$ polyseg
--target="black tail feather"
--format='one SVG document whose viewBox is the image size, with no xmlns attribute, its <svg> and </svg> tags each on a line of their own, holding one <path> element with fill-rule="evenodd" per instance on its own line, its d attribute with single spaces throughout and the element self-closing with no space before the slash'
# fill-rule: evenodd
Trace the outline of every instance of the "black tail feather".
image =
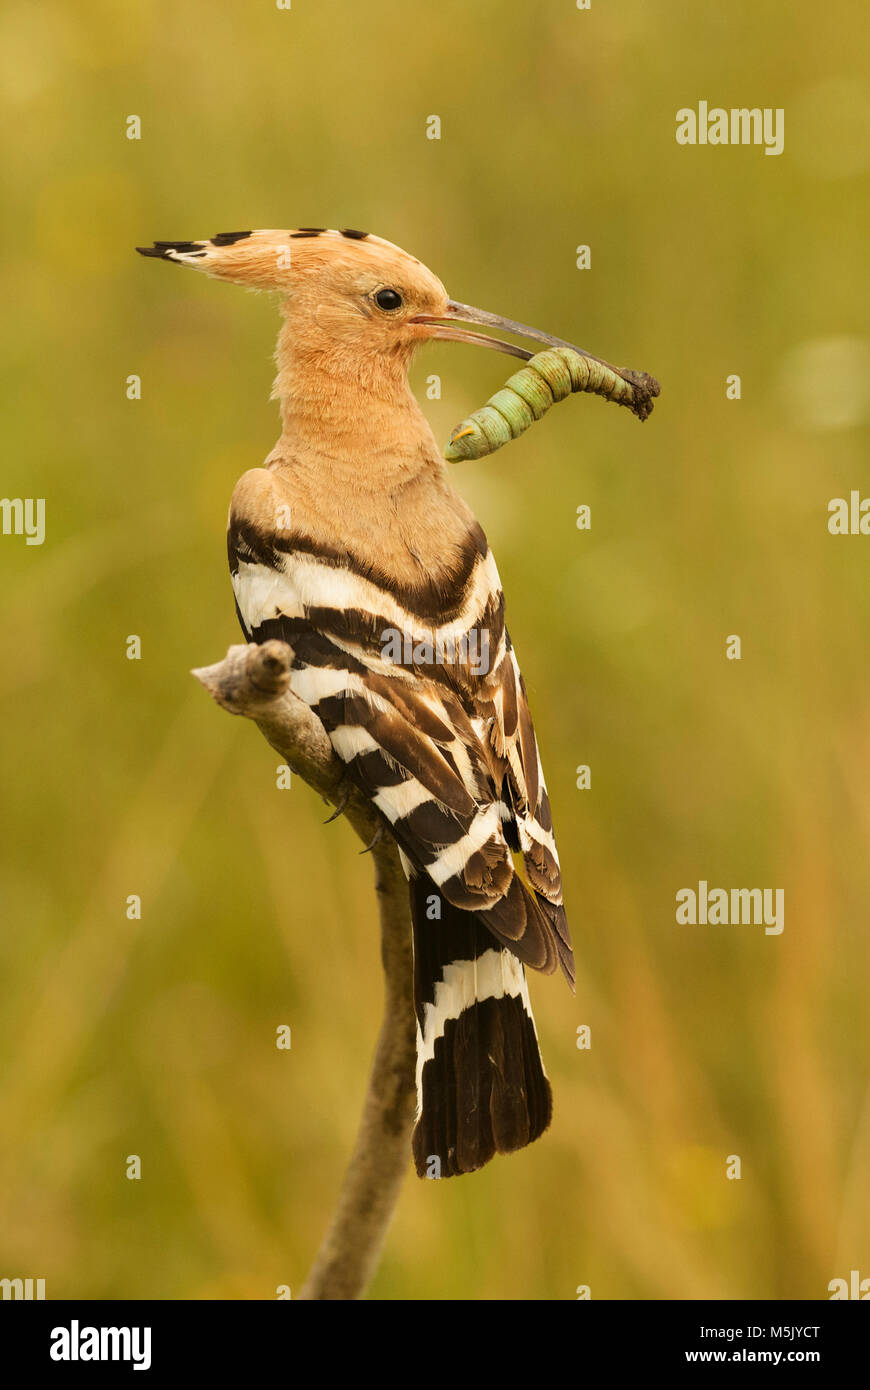
<svg viewBox="0 0 870 1390">
<path fill-rule="evenodd" d="M 499 1152 L 510 1153 L 534 1141 L 549 1125 L 552 1108 L 551 1090 L 544 1071 L 520 962 L 482 925 L 478 915 L 457 909 L 440 897 L 434 883 L 420 875 L 410 883 L 415 949 L 415 1004 L 419 1026 L 418 1045 L 425 1060 L 418 1068 L 418 1119 L 412 1142 L 418 1175 L 447 1177 L 477 1170 Z"/>
</svg>

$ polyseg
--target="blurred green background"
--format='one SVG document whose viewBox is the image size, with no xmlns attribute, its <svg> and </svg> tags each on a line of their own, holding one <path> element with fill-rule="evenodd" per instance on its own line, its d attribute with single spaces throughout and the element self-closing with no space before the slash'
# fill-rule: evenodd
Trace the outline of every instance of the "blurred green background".
<svg viewBox="0 0 870 1390">
<path fill-rule="evenodd" d="M 46 544 L 0 536 L 2 826 L 0 1276 L 45 1277 L 48 1297 L 272 1298 L 279 1283 L 298 1290 L 325 1226 L 352 1143 L 380 1014 L 381 984 L 370 862 L 303 784 L 275 788 L 276 757 L 251 725 L 220 713 L 187 674 L 239 640 L 223 546 L 226 507 L 237 476 L 263 461 L 279 431 L 270 389 L 277 316 L 271 300 L 135 257 L 135 244 L 259 226 L 350 225 L 385 235 L 428 262 L 455 297 L 536 325 L 661 378 L 663 396 L 646 426 L 590 397 L 568 402 L 509 449 L 451 475 L 479 514 L 497 554 L 547 770 L 579 966 L 576 1001 L 556 978 L 531 983 L 555 1099 L 555 1122 L 545 1140 L 462 1181 L 406 1184 L 371 1296 L 380 1298 L 571 1299 L 582 1283 L 598 1298 L 825 1298 L 831 1278 L 870 1273 L 870 1030 L 868 986 L 870 691 L 867 654 L 870 538 L 829 536 L 827 501 L 869 487 L 866 238 L 870 86 L 856 40 L 859 4 L 745 0 L 505 3 L 293 0 L 292 9 L 196 1 L 16 4 L 0 20 L 6 168 L 2 257 L 3 495 L 46 498 Z M 785 108 L 785 153 L 676 145 L 675 111 L 699 102 Z M 786 929 L 675 926 L 674 893 L 704 878 L 712 885 L 783 887 Z M 501 384 L 509 368 L 495 355 L 443 344 L 418 359 L 415 385 L 439 372 L 444 398 L 428 407 L 439 439 Z M 742 661 L 725 660 L 727 635 L 742 636 Z M 142 1156 L 142 1181 L 125 1178 L 126 1155 Z M 576 245 L 591 245 L 592 269 L 575 269 Z M 592 506 L 592 531 L 575 528 L 578 504 Z M 128 374 L 142 376 L 142 400 L 125 399 Z M 741 374 L 742 400 L 725 399 L 729 373 Z M 592 1026 L 592 1050 L 575 1048 L 577 1025 Z M 290 1053 L 273 1044 L 280 1023 L 293 1029 Z M 575 788 L 577 765 L 592 766 L 591 790 Z M 131 893 L 142 895 L 141 922 L 124 915 Z M 742 1157 L 742 1180 L 725 1180 L 730 1154 Z M 142 140 L 125 138 L 128 115 L 141 116 Z M 430 114 L 442 118 L 442 140 L 425 139 Z M 126 636 L 136 633 L 143 659 L 126 660 Z"/>
</svg>

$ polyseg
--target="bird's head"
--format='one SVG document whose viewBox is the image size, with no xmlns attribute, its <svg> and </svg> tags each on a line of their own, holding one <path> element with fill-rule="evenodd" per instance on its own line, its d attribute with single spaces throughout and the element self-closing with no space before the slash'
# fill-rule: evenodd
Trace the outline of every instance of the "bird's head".
<svg viewBox="0 0 870 1390">
<path fill-rule="evenodd" d="M 285 346 L 300 357 L 320 358 L 394 361 L 405 367 L 416 347 L 429 340 L 442 339 L 484 345 L 526 360 L 533 354 L 517 346 L 463 327 L 470 323 L 521 334 L 551 346 L 565 343 L 526 326 L 451 300 L 441 282 L 423 263 L 390 242 L 360 231 L 305 228 L 294 230 L 263 230 L 220 234 L 206 241 L 155 242 L 153 246 L 137 248 L 142 255 L 190 266 L 211 275 L 249 288 L 278 292 L 287 324 Z"/>
</svg>

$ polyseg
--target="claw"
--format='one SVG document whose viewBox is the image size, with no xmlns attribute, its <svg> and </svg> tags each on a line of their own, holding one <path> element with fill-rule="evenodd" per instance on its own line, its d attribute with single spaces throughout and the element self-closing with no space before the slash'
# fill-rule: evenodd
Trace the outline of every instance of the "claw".
<svg viewBox="0 0 870 1390">
<path fill-rule="evenodd" d="M 330 824 L 338 818 L 344 811 L 350 798 L 352 790 L 352 784 L 348 783 L 341 783 L 339 790 L 339 799 L 333 812 L 324 823 L 326 825 Z"/>
<path fill-rule="evenodd" d="M 373 838 L 369 844 L 359 854 L 364 854 L 370 852 L 375 848 L 382 839 L 384 835 L 384 829 L 383 825 L 379 825 Z"/>
</svg>

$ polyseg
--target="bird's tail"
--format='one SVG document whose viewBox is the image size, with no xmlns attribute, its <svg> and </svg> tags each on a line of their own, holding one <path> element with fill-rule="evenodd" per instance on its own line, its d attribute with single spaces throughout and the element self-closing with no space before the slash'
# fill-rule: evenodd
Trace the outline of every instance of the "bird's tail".
<svg viewBox="0 0 870 1390">
<path fill-rule="evenodd" d="M 552 1099 L 537 1040 L 522 962 L 500 944 L 474 913 L 457 909 L 442 898 L 433 882 L 421 874 L 409 880 L 414 934 L 415 1004 L 417 1019 L 417 1121 L 413 1136 L 413 1153 L 419 1177 L 447 1177 L 477 1170 L 498 1152 L 509 1153 L 525 1146 L 544 1133 L 551 1119 Z"/>
</svg>

